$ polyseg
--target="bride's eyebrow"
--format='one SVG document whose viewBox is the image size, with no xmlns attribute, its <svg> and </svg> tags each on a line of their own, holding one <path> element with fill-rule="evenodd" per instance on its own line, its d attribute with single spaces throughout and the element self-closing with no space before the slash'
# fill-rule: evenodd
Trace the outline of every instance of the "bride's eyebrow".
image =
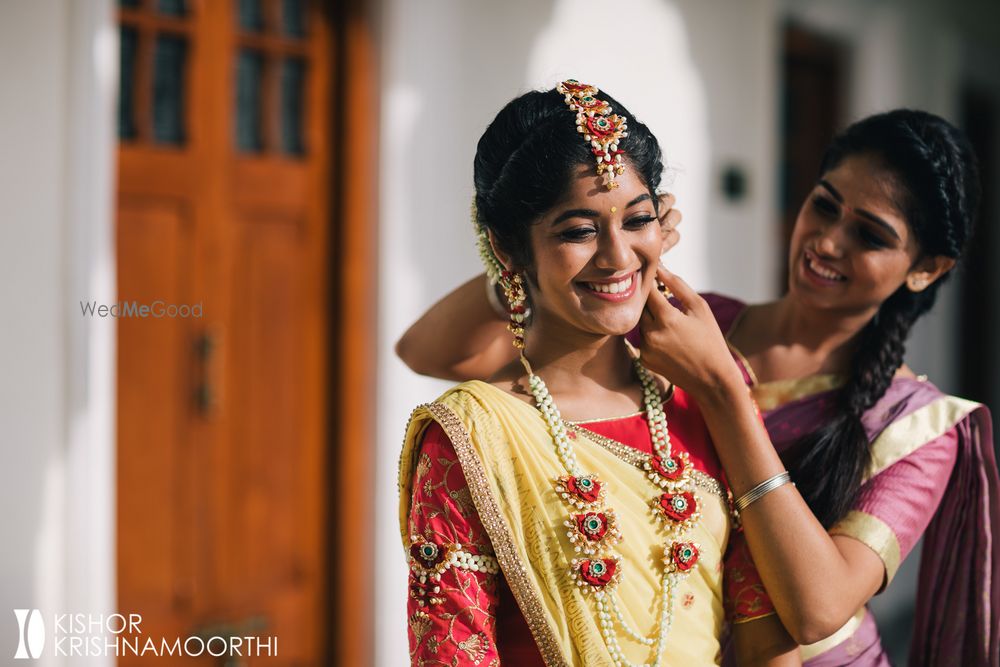
<svg viewBox="0 0 1000 667">
<path fill-rule="evenodd" d="M 568 219 L 576 217 L 589 218 L 595 218 L 599 216 L 599 214 L 596 210 L 590 209 L 568 209 L 554 219 L 550 226 L 554 226 Z"/>
<path fill-rule="evenodd" d="M 591 218 L 595 218 L 600 215 L 597 210 L 591 209 L 576 208 L 578 209 L 568 209 L 557 216 L 552 222 L 550 226 L 554 226 L 566 220 L 574 217 Z M 647 193 L 645 193 L 638 196 L 626 204 L 626 209 L 653 198 Z"/>
</svg>

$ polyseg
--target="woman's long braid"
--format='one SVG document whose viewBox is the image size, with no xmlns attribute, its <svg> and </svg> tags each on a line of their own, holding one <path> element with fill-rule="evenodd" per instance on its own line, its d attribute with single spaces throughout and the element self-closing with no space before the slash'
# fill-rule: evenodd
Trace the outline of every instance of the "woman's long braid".
<svg viewBox="0 0 1000 667">
<path fill-rule="evenodd" d="M 809 435 L 800 446 L 804 454 L 790 466 L 794 480 L 811 480 L 816 483 L 797 483 L 804 498 L 824 526 L 828 527 L 844 516 L 855 501 L 871 458 L 867 435 L 861 417 L 883 396 L 903 362 L 906 338 L 918 316 L 917 302 L 923 300 L 903 287 L 882 305 L 878 315 L 860 333 L 851 366 L 856 369 L 838 393 L 838 415 L 823 428 Z"/>
</svg>

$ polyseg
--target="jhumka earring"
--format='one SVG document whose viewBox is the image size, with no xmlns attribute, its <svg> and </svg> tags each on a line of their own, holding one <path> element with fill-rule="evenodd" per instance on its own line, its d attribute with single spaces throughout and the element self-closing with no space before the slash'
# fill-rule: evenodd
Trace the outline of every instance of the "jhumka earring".
<svg viewBox="0 0 1000 667">
<path fill-rule="evenodd" d="M 522 276 L 514 272 L 505 270 L 493 250 L 485 227 L 479 221 L 476 206 L 473 200 L 471 215 L 477 238 L 477 246 L 487 274 L 487 286 L 488 294 L 494 294 L 492 286 L 499 284 L 504 293 L 507 303 L 506 309 L 510 319 L 508 328 L 514 336 L 513 344 L 518 349 L 524 349 L 524 325 L 530 316 L 530 310 L 527 305 L 527 297 Z"/>
<path fill-rule="evenodd" d="M 505 270 L 501 274 L 500 282 L 509 306 L 510 321 L 507 328 L 514 336 L 513 345 L 519 350 L 524 349 L 524 324 L 527 312 L 526 303 L 526 294 L 521 274 Z"/>
</svg>

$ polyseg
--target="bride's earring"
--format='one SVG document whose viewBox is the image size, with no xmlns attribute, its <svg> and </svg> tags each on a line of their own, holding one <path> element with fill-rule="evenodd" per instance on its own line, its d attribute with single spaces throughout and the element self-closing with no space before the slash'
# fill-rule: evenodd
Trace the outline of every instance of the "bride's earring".
<svg viewBox="0 0 1000 667">
<path fill-rule="evenodd" d="M 514 336 L 513 345 L 520 350 L 524 350 L 524 323 L 526 319 L 526 294 L 522 278 L 520 274 L 506 270 L 501 273 L 500 284 L 505 294 L 509 307 L 510 320 L 508 328 Z"/>
</svg>

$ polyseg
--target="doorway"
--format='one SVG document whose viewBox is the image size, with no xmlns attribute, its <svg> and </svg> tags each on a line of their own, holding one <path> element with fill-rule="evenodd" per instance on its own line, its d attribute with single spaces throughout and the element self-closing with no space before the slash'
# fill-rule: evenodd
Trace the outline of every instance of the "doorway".
<svg viewBox="0 0 1000 667">
<path fill-rule="evenodd" d="M 781 113 L 781 160 L 779 174 L 780 235 L 781 247 L 779 272 L 776 276 L 778 294 L 783 293 L 787 287 L 789 241 L 800 206 L 814 186 L 823 152 L 844 121 L 846 68 L 846 48 L 835 40 L 805 27 L 792 23 L 784 27 L 782 62 L 783 83 Z"/>
<path fill-rule="evenodd" d="M 327 3 L 304 0 L 119 0 L 121 59 L 116 237 L 119 301 L 159 309 L 160 316 L 118 318 L 118 607 L 142 615 L 145 636 L 277 636 L 277 656 L 245 657 L 228 665 L 365 664 L 370 648 L 370 522 L 369 473 L 373 448 L 374 307 L 349 290 L 375 285 L 374 208 L 359 204 L 374 200 L 374 107 L 371 28 L 364 2 Z M 142 658 L 121 658 L 123 666 Z"/>
</svg>

